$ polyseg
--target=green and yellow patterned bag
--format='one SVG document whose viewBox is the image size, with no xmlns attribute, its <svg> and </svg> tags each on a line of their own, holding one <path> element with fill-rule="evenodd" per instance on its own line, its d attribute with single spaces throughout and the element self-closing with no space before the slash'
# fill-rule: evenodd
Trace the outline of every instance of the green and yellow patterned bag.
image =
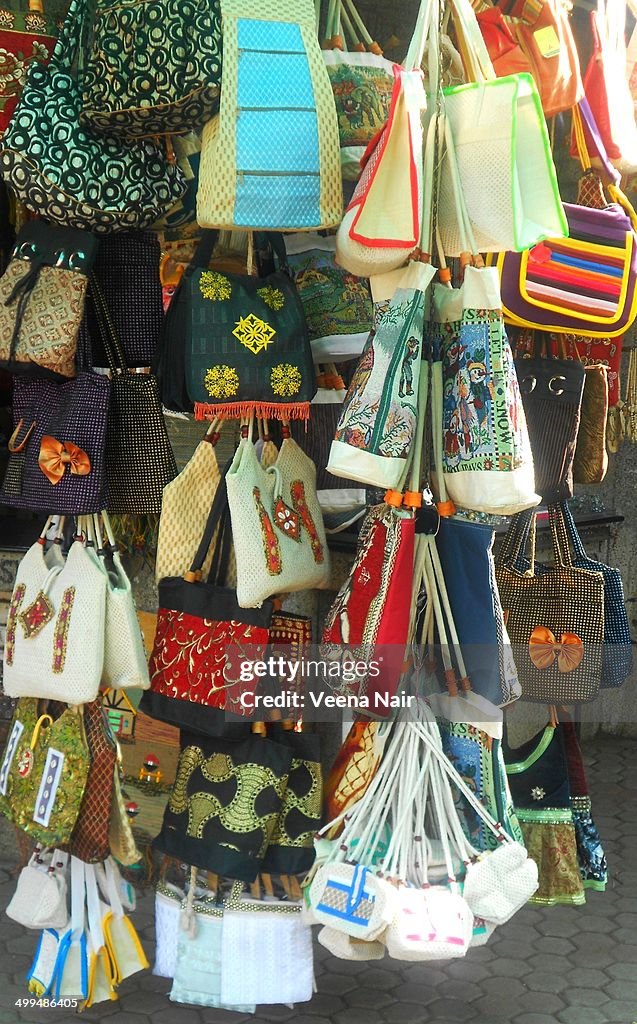
<svg viewBox="0 0 637 1024">
<path fill-rule="evenodd" d="M 38 842 L 48 846 L 55 846 L 67 843 L 75 826 L 85 789 L 89 766 L 89 753 L 81 708 L 69 706 L 56 721 L 50 714 L 39 714 L 37 698 L 22 698 L 17 705 L 0 766 L 0 811 L 18 827 Z"/>
<path fill-rule="evenodd" d="M 99 0 L 94 20 L 92 45 L 83 79 L 83 121 L 96 130 L 136 137 L 146 137 L 201 129 L 216 111 L 220 92 L 222 56 L 221 15 L 218 0 Z"/>
</svg>

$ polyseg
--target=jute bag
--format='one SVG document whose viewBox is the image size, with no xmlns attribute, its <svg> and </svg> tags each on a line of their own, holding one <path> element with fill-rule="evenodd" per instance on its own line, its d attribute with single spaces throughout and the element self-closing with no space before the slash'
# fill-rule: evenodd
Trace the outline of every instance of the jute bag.
<svg viewBox="0 0 637 1024">
<path fill-rule="evenodd" d="M 332 90 L 316 34 L 313 0 L 222 0 L 223 60 L 220 114 L 208 122 L 203 132 L 196 219 L 202 227 L 241 228 L 260 230 L 307 230 L 337 226 L 342 216 L 342 192 L 338 123 Z"/>
</svg>

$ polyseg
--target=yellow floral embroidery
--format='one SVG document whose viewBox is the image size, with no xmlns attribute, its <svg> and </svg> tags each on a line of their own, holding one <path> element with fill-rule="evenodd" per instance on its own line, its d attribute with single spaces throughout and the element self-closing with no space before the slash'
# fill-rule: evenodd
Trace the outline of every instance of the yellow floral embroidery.
<svg viewBox="0 0 637 1024">
<path fill-rule="evenodd" d="M 199 282 L 200 291 L 205 298 L 214 301 L 223 301 L 229 299 L 232 291 L 231 284 L 228 278 L 218 272 L 206 271 L 201 274 Z"/>
<path fill-rule="evenodd" d="M 279 364 L 272 369 L 270 380 L 272 391 L 279 396 L 291 396 L 297 393 L 300 389 L 302 381 L 301 374 L 297 367 L 290 364 Z"/>
<path fill-rule="evenodd" d="M 236 325 L 235 329 L 232 333 L 239 341 L 243 345 L 255 355 L 268 346 L 273 340 L 276 330 L 252 313 L 247 316 L 240 318 Z"/>
<path fill-rule="evenodd" d="M 277 311 L 281 310 L 284 305 L 284 295 L 280 290 L 271 286 L 267 286 L 257 290 L 257 294 L 270 309 Z"/>
<path fill-rule="evenodd" d="M 224 399 L 232 396 L 237 393 L 239 385 L 239 378 L 235 369 L 225 364 L 221 364 L 208 369 L 204 378 L 204 385 L 209 395 L 218 399 Z"/>
</svg>

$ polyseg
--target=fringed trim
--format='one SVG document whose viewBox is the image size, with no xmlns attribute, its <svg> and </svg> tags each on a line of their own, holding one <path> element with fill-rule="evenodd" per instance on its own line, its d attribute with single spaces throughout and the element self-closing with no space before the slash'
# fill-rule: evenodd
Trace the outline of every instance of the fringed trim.
<svg viewBox="0 0 637 1024">
<path fill-rule="evenodd" d="M 215 404 L 197 402 L 194 406 L 195 420 L 230 419 L 238 419 L 250 416 L 252 414 L 260 418 L 281 420 L 285 421 L 294 420 L 310 420 L 310 402 L 289 403 L 245 402 Z"/>
</svg>

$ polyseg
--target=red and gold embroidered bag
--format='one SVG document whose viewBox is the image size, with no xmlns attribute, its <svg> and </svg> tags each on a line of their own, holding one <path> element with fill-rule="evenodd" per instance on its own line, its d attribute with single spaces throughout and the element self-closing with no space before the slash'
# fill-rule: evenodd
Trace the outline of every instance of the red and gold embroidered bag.
<svg viewBox="0 0 637 1024">
<path fill-rule="evenodd" d="M 245 679 L 245 662 L 263 659 L 268 642 L 273 607 L 271 601 L 265 601 L 260 608 L 245 609 L 239 606 L 235 590 L 220 584 L 226 578 L 230 541 L 225 471 L 215 496 L 202 539 L 191 566 L 183 577 L 167 577 L 160 582 L 157 627 L 149 668 L 151 687 L 143 694 L 140 709 L 162 721 L 205 735 L 231 735 L 233 718 L 239 735 L 246 731 L 241 717 L 250 714 L 251 700 L 241 700 L 242 694 L 255 689 L 256 679 Z M 202 567 L 216 532 L 216 538 L 210 571 L 206 580 L 202 580 Z"/>
<path fill-rule="evenodd" d="M 40 0 L 28 0 L 28 4 L 14 0 L 9 0 L 0 10 L 0 58 L 2 62 L 2 71 L 0 75 L 0 135 L 8 126 L 23 88 L 29 68 L 33 63 L 48 64 L 59 32 L 59 28 L 48 4 L 44 10 Z"/>
</svg>

